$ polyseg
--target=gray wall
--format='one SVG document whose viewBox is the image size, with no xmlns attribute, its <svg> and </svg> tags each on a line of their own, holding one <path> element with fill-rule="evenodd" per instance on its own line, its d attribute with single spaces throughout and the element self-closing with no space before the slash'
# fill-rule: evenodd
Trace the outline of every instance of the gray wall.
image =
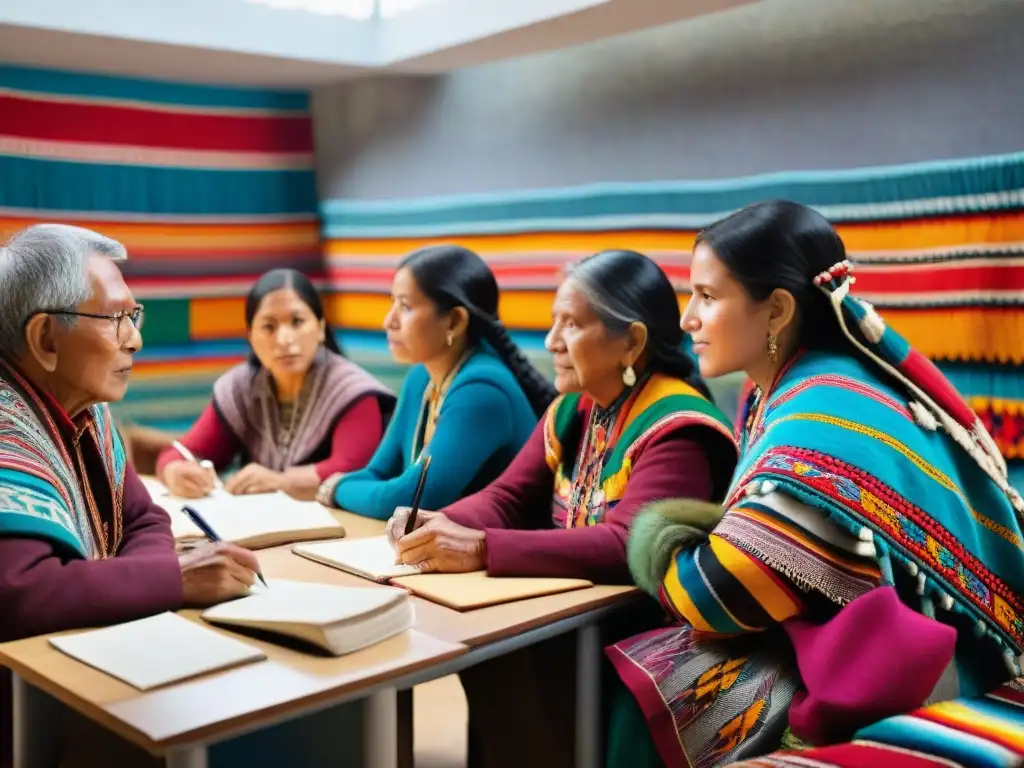
<svg viewBox="0 0 1024 768">
<path fill-rule="evenodd" d="M 379 78 L 326 88 L 313 94 L 321 196 L 366 199 L 427 196 L 570 185 L 595 181 L 728 178 L 779 170 L 830 169 L 1001 153 L 1024 149 L 1024 3 L 1019 0 L 766 0 L 737 10 L 564 51 L 497 63 L 440 76 Z"/>
</svg>

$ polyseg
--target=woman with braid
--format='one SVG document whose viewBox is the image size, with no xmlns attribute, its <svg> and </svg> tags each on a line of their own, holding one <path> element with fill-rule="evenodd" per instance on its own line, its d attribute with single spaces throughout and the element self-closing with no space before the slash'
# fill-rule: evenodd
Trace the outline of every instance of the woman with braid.
<svg viewBox="0 0 1024 768">
<path fill-rule="evenodd" d="M 489 487 L 438 512 L 418 514 L 416 530 L 403 536 L 408 511 L 399 509 L 389 523 L 389 535 L 402 561 L 426 572 L 486 571 L 493 576 L 578 577 L 605 584 L 630 583 L 625 544 L 634 514 L 643 505 L 665 498 L 722 499 L 738 456 L 729 423 L 708 398 L 693 361 L 684 353 L 678 298 L 667 276 L 655 262 L 633 250 L 599 252 L 577 264 L 557 291 L 546 348 L 554 355 L 555 385 L 560 394 L 508 469 Z M 574 764 L 572 717 L 574 705 L 575 637 L 570 633 L 474 666 L 461 674 L 470 709 L 470 766 L 565 766 Z"/>
<path fill-rule="evenodd" d="M 406 377 L 393 418 L 380 445 L 364 470 L 330 476 L 320 487 L 318 501 L 369 517 L 388 520 L 399 506 L 411 504 L 418 483 L 422 458 L 429 454 L 432 462 L 420 502 L 425 509 L 439 509 L 485 487 L 502 472 L 526 441 L 538 419 L 555 395 L 553 388 L 528 361 L 497 318 L 499 291 L 493 272 L 476 253 L 452 244 L 419 249 L 402 260 L 392 282 L 392 306 L 384 321 L 390 353 L 398 363 L 415 364 Z"/>
</svg>

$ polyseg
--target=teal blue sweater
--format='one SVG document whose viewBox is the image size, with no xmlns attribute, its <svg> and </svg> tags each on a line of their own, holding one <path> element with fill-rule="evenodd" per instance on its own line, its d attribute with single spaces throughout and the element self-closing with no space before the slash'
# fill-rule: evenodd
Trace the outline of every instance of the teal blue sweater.
<svg viewBox="0 0 1024 768">
<path fill-rule="evenodd" d="M 432 438 L 426 451 L 432 458 L 420 506 L 423 510 L 438 510 L 486 486 L 504 470 L 529 437 L 538 420 L 518 382 L 501 360 L 489 349 L 480 349 L 471 356 L 453 378 L 440 410 Z M 335 503 L 343 509 L 377 519 L 388 519 L 397 507 L 411 505 L 419 477 L 419 465 L 411 462 L 414 443 L 419 444 L 419 436 L 414 435 L 430 376 L 421 364 L 410 369 L 402 387 L 395 412 L 382 441 L 366 468 L 346 475 L 335 489 Z"/>
</svg>

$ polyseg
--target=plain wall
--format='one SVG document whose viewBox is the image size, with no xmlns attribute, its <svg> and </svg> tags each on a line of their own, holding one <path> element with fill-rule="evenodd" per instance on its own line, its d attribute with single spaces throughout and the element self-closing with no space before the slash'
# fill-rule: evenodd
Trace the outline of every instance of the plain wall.
<svg viewBox="0 0 1024 768">
<path fill-rule="evenodd" d="M 576 48 L 429 77 L 381 77 L 315 90 L 313 101 L 321 198 L 382 199 L 572 185 L 596 181 L 731 178 L 778 170 L 833 169 L 1004 153 L 1024 147 L 1024 89 L 1018 83 L 1024 68 L 1024 3 L 1016 0 L 767 0 L 747 7 Z"/>
</svg>

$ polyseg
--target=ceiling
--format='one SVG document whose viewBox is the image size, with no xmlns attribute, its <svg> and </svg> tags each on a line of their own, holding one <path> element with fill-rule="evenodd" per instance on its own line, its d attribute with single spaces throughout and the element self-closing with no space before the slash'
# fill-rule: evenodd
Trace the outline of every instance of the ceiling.
<svg viewBox="0 0 1024 768">
<path fill-rule="evenodd" d="M 294 9 L 295 0 L 276 0 L 277 8 L 247 0 L 92 0 L 3 0 L 0 4 L 0 62 L 195 82 L 305 88 L 344 80 L 370 73 L 435 73 L 533 53 L 560 49 L 745 5 L 758 0 L 456 0 L 430 2 L 387 18 L 362 21 Z"/>
</svg>

